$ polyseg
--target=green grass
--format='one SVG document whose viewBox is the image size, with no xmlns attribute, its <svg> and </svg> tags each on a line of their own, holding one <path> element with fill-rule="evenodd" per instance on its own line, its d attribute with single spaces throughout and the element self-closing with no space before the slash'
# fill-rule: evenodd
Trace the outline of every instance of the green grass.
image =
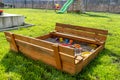
<svg viewBox="0 0 120 80">
<path fill-rule="evenodd" d="M 12 30 L 10 31 L 18 34 L 22 34 L 22 35 L 34 37 L 46 34 L 54 30 L 55 24 L 57 22 L 84 26 L 102 29 L 107 29 L 109 32 L 108 37 L 106 43 L 105 49 L 88 65 L 83 69 L 80 73 L 73 76 L 67 73 L 63 72 L 60 71 L 54 68 L 39 61 L 33 61 L 32 59 L 28 58 L 21 54 L 15 53 L 11 51 L 9 51 L 9 44 L 6 40 L 3 32 L 0 32 L 0 80 L 120 80 L 120 14 L 102 13 L 87 12 L 86 14 L 78 14 L 72 13 L 66 14 L 68 13 L 62 14 L 56 14 L 54 11 L 50 10 L 46 12 L 44 11 L 46 10 L 32 9 L 5 9 L 3 10 L 7 13 L 21 14 L 25 16 L 26 16 L 25 22 L 32 23 L 30 24 L 35 24 L 35 26 L 27 28 L 20 28 L 17 30 Z"/>
</svg>

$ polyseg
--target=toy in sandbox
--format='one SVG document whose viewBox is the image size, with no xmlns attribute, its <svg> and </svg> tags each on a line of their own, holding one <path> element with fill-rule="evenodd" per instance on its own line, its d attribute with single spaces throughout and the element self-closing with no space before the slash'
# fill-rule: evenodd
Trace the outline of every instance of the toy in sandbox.
<svg viewBox="0 0 120 80">
<path fill-rule="evenodd" d="M 27 56 L 35 60 L 39 60 L 44 62 L 45 63 L 55 67 L 56 68 L 63 71 L 67 72 L 71 74 L 75 74 L 80 72 L 89 62 L 97 56 L 97 55 L 104 47 L 108 32 L 107 30 L 96 29 L 92 28 L 78 26 L 66 24 L 56 23 L 55 31 L 51 32 L 48 34 L 41 36 L 35 37 L 35 38 L 23 36 L 22 35 L 14 34 L 9 32 L 5 32 L 5 35 L 7 40 L 10 44 L 10 49 L 17 52 L 21 52 Z"/>
<path fill-rule="evenodd" d="M 85 43 L 77 41 L 73 41 L 75 40 L 65 38 L 65 39 L 61 37 L 50 37 L 52 38 L 48 38 L 44 40 L 49 41 L 51 42 L 60 44 L 60 45 L 72 48 L 74 48 L 74 55 L 77 56 L 82 56 L 84 58 L 89 55 L 89 54 L 95 50 L 96 47 L 97 49 L 97 45 L 93 44 Z"/>
</svg>

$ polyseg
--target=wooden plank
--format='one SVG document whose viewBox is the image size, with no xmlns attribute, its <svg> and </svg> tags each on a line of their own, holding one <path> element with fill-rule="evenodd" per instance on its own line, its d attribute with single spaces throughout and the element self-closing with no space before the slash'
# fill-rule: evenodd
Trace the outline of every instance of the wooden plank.
<svg viewBox="0 0 120 80">
<path fill-rule="evenodd" d="M 75 64 L 79 64 L 79 62 L 80 62 L 84 59 L 80 56 L 76 56 L 75 60 Z"/>
<path fill-rule="evenodd" d="M 4 32 L 5 36 L 11 37 L 10 36 L 10 32 Z"/>
<path fill-rule="evenodd" d="M 54 44 L 56 45 L 53 45 L 54 55 L 56 63 L 57 69 L 62 69 L 61 60 L 58 47 L 58 44 Z"/>
<path fill-rule="evenodd" d="M 34 44 L 40 46 L 45 47 L 51 49 L 52 49 L 52 45 L 55 44 L 47 41 L 42 40 L 29 37 L 19 35 L 15 34 L 14 33 L 15 39 L 16 39 L 20 40 Z"/>
<path fill-rule="evenodd" d="M 76 65 L 75 69 L 77 70 L 75 70 L 77 74 L 78 73 L 85 67 L 83 65 L 84 61 L 83 60 L 81 61 L 77 64 Z M 87 65 L 87 64 L 86 63 L 86 65 Z"/>
<path fill-rule="evenodd" d="M 75 49 L 71 48 L 65 46 L 59 45 L 59 52 L 61 52 L 69 55 L 74 56 L 74 50 Z"/>
<path fill-rule="evenodd" d="M 96 57 L 99 52 L 103 49 L 103 45 L 100 46 L 93 52 L 87 57 L 82 60 L 79 64 L 76 64 L 76 71 L 79 72 L 81 71 L 83 67 L 84 67 L 88 64 L 89 64 L 90 61 Z"/>
<path fill-rule="evenodd" d="M 63 70 L 64 71 L 65 71 L 73 75 L 74 74 L 76 73 L 76 68 L 75 70 L 76 67 L 75 66 L 77 65 L 66 62 L 62 62 Z"/>
<path fill-rule="evenodd" d="M 7 36 L 6 35 L 6 40 L 10 43 L 11 42 L 11 38 Z"/>
<path fill-rule="evenodd" d="M 92 39 L 96 39 L 94 40 L 98 39 L 100 41 L 105 41 L 106 40 L 106 36 L 105 35 L 101 35 L 97 34 L 97 36 L 95 32 L 90 32 L 78 30 L 69 28 L 56 27 L 56 28 L 58 31 L 57 32 L 63 33 L 70 34 L 74 35 L 88 38 Z"/>
<path fill-rule="evenodd" d="M 107 35 L 108 33 L 108 31 L 106 30 L 98 29 L 90 28 L 86 27 L 78 26 L 67 24 L 56 23 L 56 27 L 69 28 L 73 29 L 86 31 L 91 32 L 99 33 L 100 34 Z M 57 28 L 56 30 L 58 31 Z"/>
<path fill-rule="evenodd" d="M 29 49 L 29 48 L 36 51 L 40 53 L 46 54 L 50 56 L 50 55 L 53 56 L 54 56 L 53 49 L 49 49 L 45 47 L 40 46 L 30 43 L 24 41 L 18 40 L 17 39 L 15 40 L 18 46 L 22 46 Z"/>
<path fill-rule="evenodd" d="M 53 50 L 46 48 L 41 47 L 27 42 L 21 41 L 16 39 L 16 41 L 15 39 L 16 43 L 19 47 L 19 51 L 21 51 L 21 52 L 35 60 L 39 60 L 51 65 L 57 67 L 55 61 L 54 57 L 52 56 L 54 56 L 53 51 Z M 8 41 L 12 42 L 11 41 L 11 38 L 7 37 Z"/>
<path fill-rule="evenodd" d="M 72 64 L 75 64 L 75 57 L 67 54 L 65 53 L 59 52 L 62 62 L 68 62 Z"/>
<path fill-rule="evenodd" d="M 35 38 L 40 39 L 46 39 L 51 37 L 51 34 L 48 34 L 41 36 Z"/>
<path fill-rule="evenodd" d="M 18 46 L 16 44 L 14 34 L 10 33 L 8 33 L 10 38 L 11 38 L 11 41 L 10 46 L 11 50 L 15 51 L 16 52 L 20 51 L 18 50 Z"/>
<path fill-rule="evenodd" d="M 35 50 L 30 47 L 29 49 L 29 47 L 19 46 L 19 50 L 24 54 L 29 57 L 35 60 L 39 60 L 43 62 L 53 66 L 56 67 L 56 63 L 54 57 L 51 56 L 46 54 L 41 53 Z"/>
<path fill-rule="evenodd" d="M 90 43 L 96 44 L 100 45 L 105 43 L 103 42 L 99 42 L 93 39 L 86 38 L 78 36 L 67 34 L 56 32 L 50 34 L 56 35 L 56 36 L 65 38 L 72 39 L 77 41 Z"/>
</svg>

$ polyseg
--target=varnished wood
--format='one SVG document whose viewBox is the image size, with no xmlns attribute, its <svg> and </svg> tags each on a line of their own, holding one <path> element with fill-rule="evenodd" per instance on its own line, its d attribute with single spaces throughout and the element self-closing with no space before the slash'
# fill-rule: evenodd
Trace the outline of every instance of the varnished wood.
<svg viewBox="0 0 120 80">
<path fill-rule="evenodd" d="M 57 67 L 57 69 L 62 69 L 61 59 L 60 56 L 58 46 L 58 44 L 54 44 L 56 45 L 53 45 L 54 55 Z"/>
<path fill-rule="evenodd" d="M 52 49 L 52 45 L 55 44 L 44 40 L 32 38 L 33 37 L 28 37 L 20 35 L 14 34 L 15 38 L 16 39 L 25 41 L 36 45 L 42 46 L 47 48 Z"/>
<path fill-rule="evenodd" d="M 20 52 L 21 52 L 27 56 L 35 60 L 38 60 L 43 61 L 43 62 L 53 66 L 56 67 L 56 65 L 55 58 L 49 55 L 41 53 L 35 50 L 30 47 L 19 46 L 19 48 Z"/>
<path fill-rule="evenodd" d="M 51 35 L 49 34 L 45 34 L 47 35 L 40 36 L 35 38 L 38 39 L 46 39 L 51 37 Z"/>
<path fill-rule="evenodd" d="M 76 73 L 76 65 L 74 64 L 72 64 L 68 62 L 63 61 L 62 64 L 63 68 L 62 66 L 62 70 L 69 73 L 73 75 Z"/>
<path fill-rule="evenodd" d="M 27 47 L 37 51 L 41 53 L 46 54 L 51 56 L 55 56 L 54 55 L 53 51 L 54 53 L 53 49 L 51 49 L 44 47 L 33 44 L 31 44 L 31 43 L 19 40 L 15 39 L 17 40 L 15 40 L 17 45 L 20 46 Z"/>
<path fill-rule="evenodd" d="M 75 64 L 75 57 L 73 56 L 71 56 L 67 54 L 60 52 L 59 52 L 62 62 L 68 62 L 72 64 Z"/>
<path fill-rule="evenodd" d="M 65 46 L 59 45 L 59 52 L 61 52 L 69 55 L 74 56 L 74 50 L 75 49 L 71 48 Z"/>
<path fill-rule="evenodd" d="M 10 32 L 6 32 L 8 31 L 4 32 L 5 36 L 9 36 L 10 38 Z"/>
<path fill-rule="evenodd" d="M 56 23 L 56 25 L 57 27 L 68 28 L 79 30 L 87 31 L 90 32 L 94 32 L 100 34 L 107 35 L 108 33 L 108 31 L 106 30 L 97 29 L 93 28 L 85 27 L 72 25 L 68 24 Z M 57 28 L 56 30 L 58 31 Z"/>
<path fill-rule="evenodd" d="M 97 40 L 101 41 L 105 41 L 106 40 L 106 36 L 104 35 L 97 34 L 96 36 L 96 33 L 92 32 L 90 32 L 79 30 L 69 28 L 57 27 L 56 26 L 57 32 L 68 34 L 79 36 L 83 37 Z"/>
<path fill-rule="evenodd" d="M 20 51 L 18 50 L 18 46 L 16 44 L 14 34 L 9 32 L 5 32 L 6 35 L 9 36 L 10 40 L 11 38 L 11 43 L 10 44 L 11 50 L 15 51 L 16 52 Z M 6 36 L 6 38 L 7 38 L 7 37 Z"/>
<path fill-rule="evenodd" d="M 52 33 L 51 34 L 61 37 L 75 40 L 77 41 L 90 43 L 96 44 L 100 45 L 105 43 L 103 42 L 97 42 L 96 40 L 82 37 L 80 36 L 78 36 L 67 34 L 56 32 Z"/>
</svg>

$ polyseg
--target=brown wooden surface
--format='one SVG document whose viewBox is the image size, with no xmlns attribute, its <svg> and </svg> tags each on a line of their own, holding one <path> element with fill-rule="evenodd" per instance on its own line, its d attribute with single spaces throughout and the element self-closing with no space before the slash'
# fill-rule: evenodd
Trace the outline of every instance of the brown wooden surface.
<svg viewBox="0 0 120 80">
<path fill-rule="evenodd" d="M 35 38 L 40 39 L 46 39 L 51 37 L 51 35 L 49 34 L 45 34 L 47 35 L 40 36 Z"/>
<path fill-rule="evenodd" d="M 76 65 L 63 61 L 62 63 L 63 69 L 62 67 L 63 71 L 65 71 L 71 74 L 75 74 L 76 72 L 76 66 L 75 68 Z"/>
<path fill-rule="evenodd" d="M 53 66 L 56 67 L 56 65 L 55 58 L 47 54 L 44 54 L 37 51 L 30 47 L 19 46 L 19 48 L 20 52 L 21 52 L 27 56 L 33 58 L 31 59 L 38 60 L 43 61 L 43 62 Z"/>
<path fill-rule="evenodd" d="M 96 44 L 100 45 L 105 43 L 103 42 L 99 42 L 94 39 L 85 38 L 78 36 L 67 34 L 56 32 L 50 34 L 55 35 L 56 35 L 56 36 L 65 38 L 72 39 L 77 41 L 90 43 Z"/>
<path fill-rule="evenodd" d="M 84 58 L 80 56 L 76 56 L 75 60 L 75 64 L 79 64 L 83 59 Z"/>
<path fill-rule="evenodd" d="M 73 48 L 69 48 L 65 46 L 59 45 L 59 52 L 61 52 L 69 55 L 74 56 L 74 49 Z"/>
<path fill-rule="evenodd" d="M 65 53 L 59 52 L 62 62 L 68 62 L 72 64 L 75 64 L 75 57 L 73 56 L 71 56 Z"/>
<path fill-rule="evenodd" d="M 28 56 L 35 60 L 40 60 L 55 67 L 57 67 L 56 64 L 54 54 L 52 49 L 49 49 L 45 47 L 40 46 L 30 43 L 26 41 L 15 39 L 14 39 L 16 42 L 17 46 L 19 46 L 19 51 Z M 11 38 L 9 37 L 7 37 L 7 39 L 10 43 L 11 42 Z M 31 40 L 30 38 L 29 40 Z"/>
<path fill-rule="evenodd" d="M 10 38 L 10 32 L 6 32 L 8 31 L 4 32 L 5 36 L 9 36 Z"/>
<path fill-rule="evenodd" d="M 33 44 L 23 41 L 19 40 L 15 39 L 17 40 L 15 40 L 18 46 L 24 46 L 26 49 L 26 47 L 31 48 L 34 50 L 38 51 L 38 52 L 52 56 L 54 56 L 53 49 L 49 49 L 45 47 L 40 46 Z"/>
<path fill-rule="evenodd" d="M 56 23 L 56 28 L 54 29 L 58 32 L 63 33 L 70 34 L 78 36 L 82 38 L 83 37 L 84 38 L 93 39 L 94 40 L 98 43 L 104 43 L 106 39 L 106 35 L 108 34 L 108 31 L 106 30 L 97 29 L 93 28 L 84 27 L 72 25 L 66 24 Z"/>
<path fill-rule="evenodd" d="M 108 31 L 106 30 L 98 29 L 85 27 L 72 25 L 68 24 L 56 23 L 56 29 L 58 32 L 57 27 L 68 28 L 79 30 L 81 30 L 89 32 L 94 32 L 100 34 L 107 35 L 108 33 Z"/>
<path fill-rule="evenodd" d="M 6 39 L 8 35 L 11 39 L 11 43 L 10 44 L 11 50 L 12 50 L 16 52 L 18 52 L 18 46 L 16 45 L 15 38 L 13 33 L 5 32 L 4 32 L 6 36 Z"/>
<path fill-rule="evenodd" d="M 67 33 L 65 34 L 70 34 L 83 37 L 97 40 L 101 41 L 105 41 L 106 40 L 106 36 L 105 35 L 101 35 L 97 34 L 96 36 L 96 33 L 92 32 L 90 32 L 79 30 L 69 28 L 57 27 L 55 28 L 59 31 L 56 32 Z"/>
<path fill-rule="evenodd" d="M 60 56 L 58 46 L 58 44 L 54 44 L 56 45 L 53 45 L 54 55 L 56 63 L 57 69 L 62 69 L 62 65 Z"/>
<path fill-rule="evenodd" d="M 47 41 L 46 41 L 38 39 L 32 38 L 33 37 L 28 37 L 20 35 L 14 34 L 15 38 L 16 39 L 24 41 L 37 45 L 51 49 L 52 49 L 52 45 L 55 44 Z"/>
</svg>

